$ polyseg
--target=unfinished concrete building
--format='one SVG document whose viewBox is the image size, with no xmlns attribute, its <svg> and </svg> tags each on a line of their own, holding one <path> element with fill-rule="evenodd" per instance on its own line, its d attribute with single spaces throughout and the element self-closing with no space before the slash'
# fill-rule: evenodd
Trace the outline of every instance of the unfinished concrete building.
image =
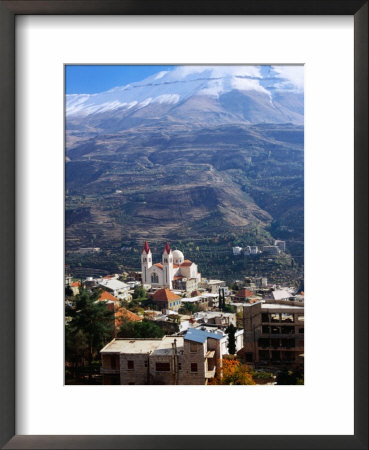
<svg viewBox="0 0 369 450">
<path fill-rule="evenodd" d="M 222 355 L 220 342 L 222 335 L 200 330 L 189 330 L 184 337 L 176 336 L 166 336 L 161 339 L 114 339 L 101 350 L 102 362 L 101 372 L 103 376 L 103 384 L 144 385 L 150 384 L 157 385 L 202 385 L 207 384 L 209 379 L 215 376 L 217 364 L 221 363 Z"/>
<path fill-rule="evenodd" d="M 243 308 L 244 346 L 242 352 L 246 358 L 247 362 L 252 363 L 257 367 L 280 367 L 303 368 L 304 360 L 304 307 L 279 304 L 275 303 L 271 304 L 259 302 L 252 304 L 246 304 Z"/>
</svg>

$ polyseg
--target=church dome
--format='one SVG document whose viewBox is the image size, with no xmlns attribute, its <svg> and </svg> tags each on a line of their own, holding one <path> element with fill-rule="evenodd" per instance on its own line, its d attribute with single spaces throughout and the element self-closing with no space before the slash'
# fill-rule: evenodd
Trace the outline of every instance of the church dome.
<svg viewBox="0 0 369 450">
<path fill-rule="evenodd" d="M 184 260 L 184 256 L 182 252 L 179 250 L 175 250 L 172 252 L 173 256 L 173 263 L 176 264 L 182 264 Z"/>
</svg>

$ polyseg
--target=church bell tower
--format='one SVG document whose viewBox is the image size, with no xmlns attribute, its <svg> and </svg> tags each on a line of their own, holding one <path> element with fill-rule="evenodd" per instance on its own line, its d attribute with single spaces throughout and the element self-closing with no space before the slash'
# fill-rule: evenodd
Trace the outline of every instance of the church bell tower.
<svg viewBox="0 0 369 450">
<path fill-rule="evenodd" d="M 142 284 L 150 284 L 148 278 L 148 270 L 152 265 L 152 254 L 147 241 L 145 241 L 141 254 L 141 262 L 142 280 Z"/>
<path fill-rule="evenodd" d="M 169 287 L 169 289 L 172 289 L 172 282 L 174 274 L 173 261 L 173 255 L 170 247 L 168 242 L 166 242 L 162 255 L 163 275 L 163 283 L 165 287 Z"/>
</svg>

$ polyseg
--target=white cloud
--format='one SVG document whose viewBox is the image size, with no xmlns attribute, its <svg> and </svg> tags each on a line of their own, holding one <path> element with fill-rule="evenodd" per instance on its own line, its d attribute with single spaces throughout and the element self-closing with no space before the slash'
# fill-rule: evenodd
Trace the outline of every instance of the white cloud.
<svg viewBox="0 0 369 450">
<path fill-rule="evenodd" d="M 279 85 L 280 88 L 288 88 L 288 85 L 293 85 L 298 91 L 303 92 L 304 88 L 304 65 L 285 65 L 283 66 L 272 66 L 272 69 L 283 79 Z"/>
<path fill-rule="evenodd" d="M 269 93 L 265 88 L 261 86 L 259 81 L 257 80 L 247 78 L 237 77 L 233 77 L 232 80 L 232 86 L 234 89 L 243 90 L 255 90 L 269 95 Z"/>
</svg>

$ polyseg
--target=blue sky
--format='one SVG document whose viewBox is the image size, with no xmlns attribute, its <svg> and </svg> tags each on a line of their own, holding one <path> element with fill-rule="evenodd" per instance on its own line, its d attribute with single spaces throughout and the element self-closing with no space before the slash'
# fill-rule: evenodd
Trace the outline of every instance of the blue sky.
<svg viewBox="0 0 369 450">
<path fill-rule="evenodd" d="M 91 94 L 105 91 L 117 86 L 122 86 L 135 81 L 140 81 L 157 72 L 173 68 L 176 66 L 142 65 L 65 65 L 65 74 L 66 94 Z"/>
</svg>

